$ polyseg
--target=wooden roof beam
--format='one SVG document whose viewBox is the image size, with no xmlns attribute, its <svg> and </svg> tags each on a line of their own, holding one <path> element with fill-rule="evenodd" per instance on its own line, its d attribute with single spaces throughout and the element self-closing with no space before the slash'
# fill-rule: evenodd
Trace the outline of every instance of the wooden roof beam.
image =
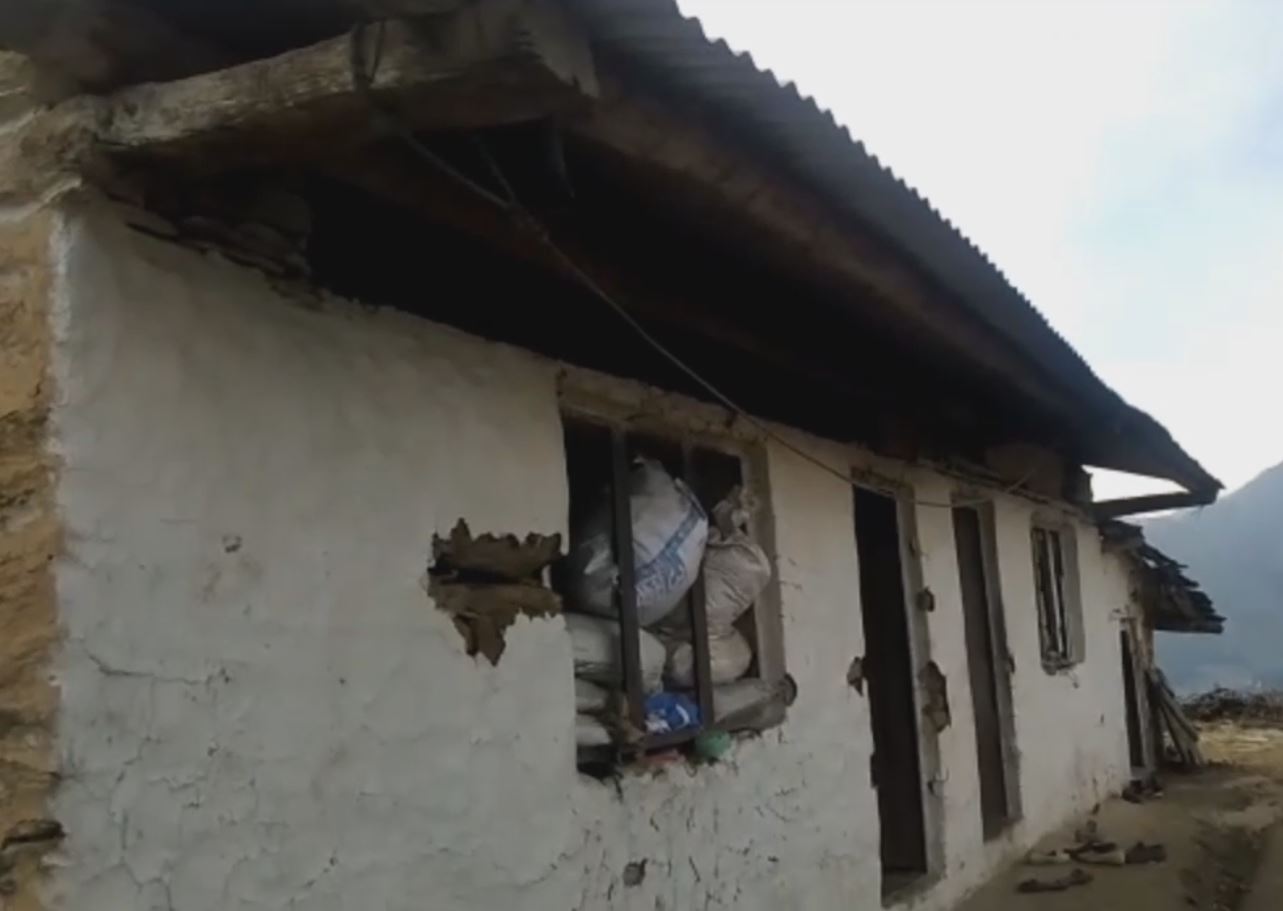
<svg viewBox="0 0 1283 911">
<path fill-rule="evenodd" d="M 370 141 L 383 133 L 375 108 L 394 113 L 398 125 L 411 130 L 466 130 L 535 120 L 588 104 L 598 90 L 588 41 L 552 2 L 541 0 L 499 0 L 412 22 L 395 20 L 369 24 L 358 33 L 347 34 L 273 57 L 173 81 L 132 86 L 104 96 L 77 96 L 51 108 L 24 130 L 46 148 L 58 146 L 58 133 L 91 170 L 104 155 L 114 162 L 160 164 L 180 173 L 214 173 L 245 166 L 306 161 Z M 353 69 L 364 64 L 368 85 Z"/>
<path fill-rule="evenodd" d="M 394 20 L 366 25 L 359 34 L 346 35 L 274 57 L 172 82 L 127 88 L 106 98 L 109 113 L 98 139 L 113 153 L 164 159 L 201 170 L 203 161 L 212 169 L 300 158 L 314 142 L 324 151 L 365 141 L 379 134 L 370 103 L 395 111 L 398 123 L 415 130 L 465 130 L 537 119 L 581 105 L 596 94 L 596 78 L 587 41 L 552 3 L 539 0 L 507 0 L 497 3 L 470 5 L 451 13 L 412 22 Z M 360 84 L 368 77 L 368 93 Z M 364 66 L 364 77 L 353 70 Z"/>
<path fill-rule="evenodd" d="M 34 60 L 49 84 L 70 95 L 78 91 L 107 92 L 128 84 L 179 78 L 244 62 L 246 57 L 219 42 L 219 14 L 211 10 L 208 18 L 211 28 L 201 33 L 187 32 L 177 25 L 162 4 L 123 0 L 4 0 L 0 5 L 0 49 L 16 51 Z M 271 10 L 274 28 L 295 19 L 300 29 L 313 31 L 318 20 L 336 30 L 359 21 L 432 17 L 454 12 L 469 4 L 470 0 L 314 0 L 311 11 L 302 5 Z"/>
<path fill-rule="evenodd" d="M 1128 498 L 1099 501 L 1092 505 L 1093 516 L 1099 521 L 1119 518 L 1123 516 L 1136 515 L 1161 511 L 1209 505 L 1217 499 L 1217 490 L 1200 490 L 1192 492 L 1177 492 L 1139 496 Z"/>
</svg>

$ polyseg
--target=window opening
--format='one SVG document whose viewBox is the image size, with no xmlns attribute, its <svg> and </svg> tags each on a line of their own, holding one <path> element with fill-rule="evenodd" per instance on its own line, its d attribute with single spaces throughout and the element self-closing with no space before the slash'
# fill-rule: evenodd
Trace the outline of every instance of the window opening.
<svg viewBox="0 0 1283 911">
<path fill-rule="evenodd" d="M 728 744 L 728 732 L 777 724 L 793 694 L 790 680 L 769 683 L 762 678 L 756 613 L 761 594 L 773 571 L 771 560 L 751 533 L 754 496 L 746 487 L 742 456 L 681 437 L 570 418 L 564 422 L 570 501 L 571 544 L 568 557 L 554 571 L 554 584 L 563 596 L 575 654 L 578 762 L 585 771 L 606 773 L 622 761 L 677 749 L 714 759 Z"/>
<path fill-rule="evenodd" d="M 1043 663 L 1050 670 L 1064 668 L 1081 660 L 1077 629 L 1079 607 L 1077 602 L 1076 563 L 1071 534 L 1060 529 L 1036 526 L 1032 530 L 1033 561 Z"/>
</svg>

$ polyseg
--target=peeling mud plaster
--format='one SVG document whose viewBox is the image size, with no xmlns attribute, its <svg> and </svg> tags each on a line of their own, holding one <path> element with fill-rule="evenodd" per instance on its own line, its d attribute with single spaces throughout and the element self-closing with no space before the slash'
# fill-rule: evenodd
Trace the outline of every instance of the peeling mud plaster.
<svg viewBox="0 0 1283 911">
<path fill-rule="evenodd" d="M 932 661 L 927 664 L 921 673 L 921 681 L 924 697 L 923 712 L 931 723 L 936 731 L 940 732 L 950 726 L 952 720 L 948 692 L 947 680 L 936 663 Z"/>
<path fill-rule="evenodd" d="M 554 616 L 561 612 L 561 598 L 549 589 L 533 585 L 511 584 L 476 584 L 444 581 L 432 575 L 429 585 L 429 594 L 439 609 L 450 615 L 465 644 L 468 655 L 482 654 L 492 665 L 497 664 L 506 647 L 505 634 L 520 615 L 536 618 Z"/>
<path fill-rule="evenodd" d="M 33 103 L 34 70 L 16 55 L 0 52 L 0 834 L 0 891 L 6 911 L 31 911 L 41 907 L 43 856 L 57 843 L 58 823 L 47 818 L 49 798 L 58 779 L 54 743 L 57 691 L 51 681 L 51 666 L 58 633 L 52 563 L 61 548 L 61 531 L 54 506 L 55 462 L 50 450 L 50 410 L 54 397 L 51 369 L 53 343 L 52 314 L 57 265 L 54 246 L 60 220 L 41 200 L 50 192 L 49 175 L 39 173 L 44 162 L 17 142 Z"/>
<path fill-rule="evenodd" d="M 434 561 L 428 572 L 428 593 L 438 608 L 448 614 L 463 638 L 468 655 L 482 654 L 493 665 L 498 663 L 506 645 L 504 635 L 520 614 L 530 617 L 548 617 L 561 613 L 561 601 L 559 596 L 543 585 L 543 576 L 549 564 L 560 556 L 561 534 L 548 536 L 531 533 L 521 542 L 512 534 L 497 536 L 489 533 L 473 538 L 466 521 L 460 519 L 447 539 L 435 534 L 431 545 Z"/>
<path fill-rule="evenodd" d="M 50 664 L 58 633 L 51 562 L 60 549 L 60 529 L 53 505 L 54 465 L 47 444 L 52 386 L 49 375 L 51 342 L 50 305 L 53 274 L 51 246 L 56 220 L 49 212 L 37 212 L 16 220 L 0 221 L 0 832 L 13 839 L 28 820 L 45 818 L 47 800 L 56 781 L 52 731 L 57 707 L 57 693 L 50 681 Z M 39 907 L 40 858 L 49 844 L 34 840 L 26 850 L 14 852 L 12 840 L 0 857 L 5 868 L 0 884 L 7 896 L 4 907 L 10 911 L 25 911 Z"/>
<path fill-rule="evenodd" d="M 847 671 L 846 678 L 847 684 L 859 694 L 864 695 L 865 678 L 864 674 L 863 659 L 860 655 L 853 659 Z"/>
</svg>

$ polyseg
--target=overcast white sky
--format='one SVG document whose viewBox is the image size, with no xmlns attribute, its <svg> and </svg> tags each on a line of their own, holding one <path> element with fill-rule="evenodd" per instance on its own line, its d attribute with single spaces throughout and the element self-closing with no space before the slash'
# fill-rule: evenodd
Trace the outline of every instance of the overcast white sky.
<svg viewBox="0 0 1283 911">
<path fill-rule="evenodd" d="M 1081 2 L 926 2 L 874 0 L 679 0 L 684 11 L 701 19 L 707 29 L 816 98 L 889 166 L 924 193 L 992 258 L 1113 387 L 1164 423 L 1184 446 L 1232 489 L 1283 458 L 1283 133 L 1283 0 Z M 1097 480 L 1097 497 L 1141 489 L 1118 478 Z"/>
</svg>

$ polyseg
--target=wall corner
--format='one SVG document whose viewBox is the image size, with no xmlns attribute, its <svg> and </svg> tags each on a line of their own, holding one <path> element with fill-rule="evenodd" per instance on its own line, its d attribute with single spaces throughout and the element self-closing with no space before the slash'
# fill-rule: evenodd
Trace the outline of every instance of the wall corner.
<svg viewBox="0 0 1283 911">
<path fill-rule="evenodd" d="M 61 827 L 49 817 L 48 803 L 56 782 L 55 719 L 59 700 L 50 668 L 59 636 L 52 563 L 60 551 L 61 531 L 55 508 L 56 467 L 50 449 L 51 363 L 52 344 L 51 311 L 56 268 L 53 246 L 58 217 L 44 182 L 28 180 L 38 164 L 27 161 L 18 171 L 8 170 L 19 158 L 10 153 L 0 161 L 0 197 L 9 204 L 0 209 L 0 892 L 9 911 L 40 909 L 44 858 L 61 838 Z M 14 55 L 0 54 L 0 134 L 20 129 L 29 116 L 27 86 L 21 81 L 33 75 Z"/>
</svg>

